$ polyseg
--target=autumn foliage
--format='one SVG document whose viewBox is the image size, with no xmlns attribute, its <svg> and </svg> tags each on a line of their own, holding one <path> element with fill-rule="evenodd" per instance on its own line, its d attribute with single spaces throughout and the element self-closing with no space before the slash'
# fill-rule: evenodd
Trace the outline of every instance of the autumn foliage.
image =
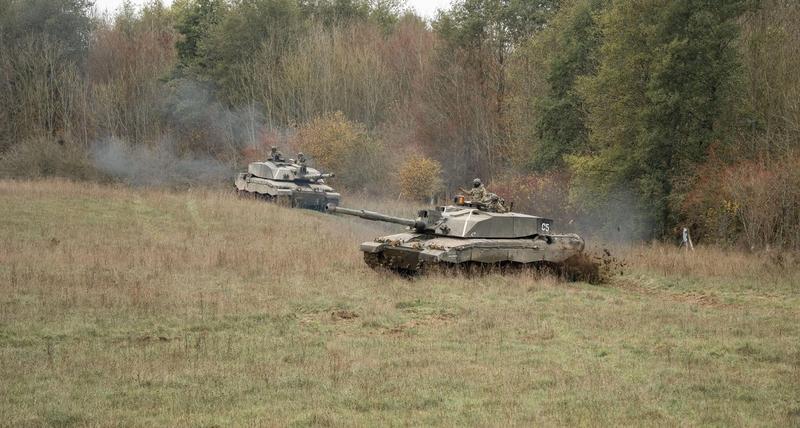
<svg viewBox="0 0 800 428">
<path fill-rule="evenodd" d="M 415 155 L 406 160 L 398 172 L 399 184 L 400 182 L 401 195 L 409 199 L 422 200 L 431 200 L 442 187 L 442 171 L 441 164 L 436 160 L 423 156 Z"/>
<path fill-rule="evenodd" d="M 563 173 L 554 173 L 547 173 L 509 176 L 491 182 L 491 190 L 501 196 L 509 203 L 513 202 L 515 210 L 532 213 L 553 218 L 558 218 L 560 222 L 565 222 L 572 217 L 569 208 L 569 176 Z"/>
<path fill-rule="evenodd" d="M 800 246 L 800 173 L 800 156 L 794 156 L 779 162 L 768 162 L 761 160 L 741 162 L 733 165 L 711 164 L 705 166 L 699 171 L 700 179 L 684 201 L 683 211 L 687 217 L 695 220 L 693 225 L 698 235 L 718 244 L 737 244 L 748 249 L 765 248 L 769 246 L 790 247 L 796 248 Z"/>
<path fill-rule="evenodd" d="M 138 7 L 128 2 L 111 16 L 95 17 L 89 0 L 4 0 L 0 10 L 0 177 L 64 176 L 76 179 L 125 181 L 124 176 L 99 166 L 97 156 L 112 140 L 121 153 L 159 153 L 233 172 L 264 156 L 272 144 L 291 157 L 303 150 L 313 166 L 337 175 L 333 183 L 341 192 L 416 199 L 450 195 L 476 177 L 519 209 L 615 234 L 627 225 L 641 239 L 668 239 L 683 227 L 690 227 L 697 242 L 738 243 L 751 248 L 796 247 L 796 156 L 800 134 L 800 83 L 795 74 L 800 65 L 800 8 L 786 0 L 692 2 L 579 0 L 557 1 L 456 0 L 438 16 L 427 20 L 403 9 L 404 1 L 340 0 L 180 0 L 167 5 L 157 0 Z M 104 159 L 119 170 L 149 157 Z M 720 147 L 720 157 L 711 156 L 711 147 Z"/>
<path fill-rule="evenodd" d="M 352 188 L 362 185 L 368 188 L 377 189 L 384 180 L 382 176 L 385 156 L 382 144 L 377 140 L 371 137 L 364 125 L 347 120 L 342 112 L 335 112 L 315 119 L 301 127 L 296 135 L 297 144 L 303 152 L 311 157 L 321 167 L 336 174 L 338 182 Z"/>
</svg>

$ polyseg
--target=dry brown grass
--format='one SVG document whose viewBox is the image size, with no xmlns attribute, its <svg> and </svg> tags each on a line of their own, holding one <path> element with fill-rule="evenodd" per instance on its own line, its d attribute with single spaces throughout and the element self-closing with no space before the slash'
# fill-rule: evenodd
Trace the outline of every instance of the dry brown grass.
<svg viewBox="0 0 800 428">
<path fill-rule="evenodd" d="M 778 251 L 754 253 L 700 246 L 693 251 L 688 251 L 664 244 L 655 243 L 647 245 L 632 245 L 617 251 L 635 267 L 668 275 L 690 276 L 703 278 L 714 277 L 718 278 L 759 279 L 769 282 L 775 281 L 780 282 L 784 279 L 797 279 L 797 272 L 800 267 L 800 260 L 795 253 Z"/>
<path fill-rule="evenodd" d="M 0 396 L 0 414 L 7 425 L 506 425 L 678 425 L 788 425 L 800 423 L 800 298 L 796 269 L 776 271 L 773 259 L 700 248 L 692 257 L 663 246 L 634 247 L 620 252 L 630 266 L 606 286 L 562 282 L 550 276 L 434 276 L 412 280 L 382 275 L 366 268 L 357 249 L 358 242 L 397 228 L 312 212 L 285 209 L 213 191 L 166 192 L 51 180 L 35 182 L 0 181 Z M 400 214 L 415 209 L 404 203 L 346 202 Z"/>
</svg>

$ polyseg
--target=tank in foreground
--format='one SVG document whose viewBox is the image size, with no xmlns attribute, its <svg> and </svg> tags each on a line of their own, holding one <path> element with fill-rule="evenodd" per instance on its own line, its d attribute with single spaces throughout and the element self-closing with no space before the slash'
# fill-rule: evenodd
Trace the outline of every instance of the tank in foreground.
<svg viewBox="0 0 800 428">
<path fill-rule="evenodd" d="M 252 196 L 286 206 L 324 211 L 328 205 L 338 205 L 341 195 L 325 183 L 324 178 L 333 177 L 333 174 L 324 174 L 317 170 L 291 161 L 279 161 L 271 160 L 267 161 L 250 163 L 246 173 L 239 173 L 235 180 L 235 185 L 239 194 L 245 196 Z"/>
<path fill-rule="evenodd" d="M 417 219 L 400 218 L 369 211 L 332 206 L 327 207 L 330 212 L 407 226 L 406 232 L 377 238 L 373 241 L 362 243 L 360 247 L 366 263 L 373 268 L 385 268 L 401 273 L 414 273 L 445 267 L 474 268 L 549 267 L 574 279 L 591 281 L 597 270 L 594 266 L 586 265 L 587 258 L 583 255 L 585 244 L 582 238 L 574 234 L 551 234 L 553 223 L 551 219 L 513 212 L 498 213 L 481 203 L 464 202 L 462 198 L 456 198 L 460 203 L 419 211 Z"/>
</svg>

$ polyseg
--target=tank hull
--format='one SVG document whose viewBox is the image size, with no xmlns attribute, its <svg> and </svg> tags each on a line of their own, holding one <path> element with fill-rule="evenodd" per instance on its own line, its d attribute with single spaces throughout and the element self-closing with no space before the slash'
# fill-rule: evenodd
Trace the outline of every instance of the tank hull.
<svg viewBox="0 0 800 428">
<path fill-rule="evenodd" d="M 340 195 L 327 185 L 300 181 L 283 181 L 257 177 L 243 173 L 239 173 L 235 181 L 235 186 L 238 192 L 243 195 L 248 195 L 286 206 L 324 211 L 329 204 L 338 205 L 340 200 Z"/>
<path fill-rule="evenodd" d="M 374 241 L 361 243 L 360 248 L 368 265 L 403 272 L 413 273 L 422 271 L 435 266 L 489 266 L 507 265 L 528 266 L 547 265 L 556 266 L 566 264 L 569 259 L 582 253 L 585 245 L 583 239 L 576 235 L 540 235 L 525 239 L 475 239 L 453 238 L 417 233 L 402 233 L 378 238 Z"/>
</svg>

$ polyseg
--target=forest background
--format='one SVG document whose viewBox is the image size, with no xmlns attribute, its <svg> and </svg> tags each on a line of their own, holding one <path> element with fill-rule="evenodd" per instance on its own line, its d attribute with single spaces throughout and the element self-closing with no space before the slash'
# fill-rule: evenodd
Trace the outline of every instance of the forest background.
<svg viewBox="0 0 800 428">
<path fill-rule="evenodd" d="M 128 4 L 111 16 L 96 16 L 89 0 L 0 0 L 0 177 L 22 178 L 58 176 L 81 180 L 167 186 L 230 185 L 233 174 L 277 145 L 287 155 L 303 150 L 319 168 L 338 174 L 334 185 L 343 192 L 395 199 L 446 199 L 477 176 L 519 209 L 559 219 L 562 224 L 622 239 L 673 239 L 682 227 L 690 227 L 696 242 L 753 249 L 800 248 L 800 10 L 795 0 L 461 0 L 429 22 L 409 12 L 401 0 L 176 0 L 168 7 L 156 0 L 138 8 Z"/>
</svg>

